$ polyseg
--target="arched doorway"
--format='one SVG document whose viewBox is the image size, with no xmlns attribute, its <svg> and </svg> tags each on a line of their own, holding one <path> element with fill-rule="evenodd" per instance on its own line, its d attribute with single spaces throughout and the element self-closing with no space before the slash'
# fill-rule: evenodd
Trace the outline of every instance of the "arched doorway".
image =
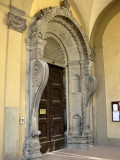
<svg viewBox="0 0 120 160">
<path fill-rule="evenodd" d="M 45 63 L 47 62 L 51 63 L 55 65 L 60 66 L 65 68 L 66 86 L 66 91 L 67 129 L 67 142 L 68 148 L 75 148 L 84 147 L 89 148 L 93 143 L 93 138 L 92 133 L 90 129 L 90 111 L 89 111 L 91 99 L 96 88 L 96 83 L 95 79 L 91 74 L 91 65 L 93 62 L 93 55 L 90 49 L 84 33 L 81 28 L 77 22 L 72 16 L 71 12 L 69 10 L 69 5 L 63 4 L 65 5 L 61 7 L 49 8 L 42 10 L 38 13 L 35 16 L 30 27 L 30 29 L 27 41 L 28 60 L 28 64 L 27 95 L 27 103 L 26 108 L 28 108 L 26 114 L 26 134 L 24 148 L 24 157 L 30 156 L 35 157 L 36 156 L 40 158 L 41 156 L 39 151 L 40 147 L 37 137 L 40 133 L 38 129 L 38 116 L 40 99 L 47 82 L 49 76 L 48 73 L 48 65 Z M 28 155 L 28 147 L 31 154 Z"/>
<path fill-rule="evenodd" d="M 44 61 L 48 62 L 49 70 L 49 76 L 48 80 L 47 85 L 42 95 L 39 107 L 38 117 L 39 119 L 38 123 L 39 127 L 39 129 L 41 132 L 40 138 L 41 146 L 41 152 L 44 153 L 55 150 L 63 149 L 64 147 L 64 134 L 66 127 L 65 121 L 66 117 L 64 112 L 66 108 L 65 98 L 66 100 L 65 91 L 66 86 L 65 77 L 65 51 L 64 47 L 58 38 L 49 33 L 49 36 L 47 33 L 46 40 L 46 44 L 44 50 Z"/>
</svg>

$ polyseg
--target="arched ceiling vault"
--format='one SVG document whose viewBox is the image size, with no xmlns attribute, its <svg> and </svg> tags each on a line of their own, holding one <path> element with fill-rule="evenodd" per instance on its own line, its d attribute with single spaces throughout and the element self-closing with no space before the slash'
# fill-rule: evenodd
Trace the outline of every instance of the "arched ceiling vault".
<svg viewBox="0 0 120 160">
<path fill-rule="evenodd" d="M 103 46 L 102 45 L 102 41 L 104 33 L 105 30 L 107 26 L 114 16 L 120 12 L 120 1 L 115 0 L 111 2 L 101 13 L 98 17 L 92 30 L 91 36 L 90 39 L 90 45 L 92 48 L 97 47 Z"/>
</svg>

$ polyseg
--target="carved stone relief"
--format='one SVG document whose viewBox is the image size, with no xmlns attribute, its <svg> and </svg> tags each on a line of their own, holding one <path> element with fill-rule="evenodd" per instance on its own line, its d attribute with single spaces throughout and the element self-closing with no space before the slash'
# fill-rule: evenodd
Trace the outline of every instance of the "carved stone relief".
<svg viewBox="0 0 120 160">
<path fill-rule="evenodd" d="M 26 24 L 26 19 L 22 18 L 22 16 L 26 13 L 21 10 L 13 6 L 10 6 L 10 10 L 11 10 L 8 14 L 8 27 L 11 29 L 15 30 L 19 32 L 21 32 L 25 31 L 27 27 Z"/>
<path fill-rule="evenodd" d="M 41 148 L 37 137 L 41 133 L 38 130 L 38 106 L 40 101 L 41 95 L 47 82 L 48 76 L 48 68 L 46 63 L 40 59 L 42 58 L 51 59 L 62 64 L 63 62 L 66 72 L 66 80 L 67 118 L 67 142 L 68 148 L 78 148 L 80 147 L 85 148 L 89 148 L 93 143 L 93 136 L 90 130 L 90 122 L 89 118 L 90 114 L 89 110 L 90 104 L 91 99 L 95 91 L 96 87 L 96 81 L 91 72 L 91 65 L 93 62 L 92 55 L 85 35 L 81 28 L 77 22 L 72 16 L 71 12 L 67 9 L 69 9 L 68 1 L 65 0 L 62 7 L 49 8 L 42 10 L 35 15 L 31 24 L 27 41 L 28 62 L 27 79 L 27 94 L 26 117 L 26 134 L 23 152 L 23 159 L 26 160 L 30 158 L 31 160 L 36 159 L 40 159 L 41 155 L 37 151 Z M 34 149 L 33 145 L 37 146 Z M 77 75 L 77 80 L 75 76 L 75 75 Z M 55 51 L 56 53 L 51 54 Z M 56 56 L 59 55 L 59 57 Z"/>
</svg>

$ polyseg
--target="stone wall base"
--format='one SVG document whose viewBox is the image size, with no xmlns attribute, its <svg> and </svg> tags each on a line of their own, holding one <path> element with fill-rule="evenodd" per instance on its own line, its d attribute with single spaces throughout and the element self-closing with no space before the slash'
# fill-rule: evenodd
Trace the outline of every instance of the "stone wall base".
<svg viewBox="0 0 120 160">
<path fill-rule="evenodd" d="M 6 157 L 2 159 L 5 160 L 20 160 L 20 157 L 16 156 L 17 157 L 11 157 L 13 156 L 9 157 Z"/>
<path fill-rule="evenodd" d="M 89 135 L 85 136 L 87 135 L 80 135 L 82 136 L 76 135 L 72 136 L 74 135 L 70 136 L 68 136 L 67 139 L 67 145 L 69 149 L 79 149 L 80 148 L 87 149 L 93 146 L 93 136 L 91 135 L 87 136 Z"/>
</svg>

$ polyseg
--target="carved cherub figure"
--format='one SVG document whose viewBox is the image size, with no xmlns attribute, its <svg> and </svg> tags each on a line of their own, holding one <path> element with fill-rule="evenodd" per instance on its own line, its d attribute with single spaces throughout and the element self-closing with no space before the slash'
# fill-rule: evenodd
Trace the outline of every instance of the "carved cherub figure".
<svg viewBox="0 0 120 160">
<path fill-rule="evenodd" d="M 64 0 L 62 6 L 68 9 L 70 8 L 70 4 L 69 4 L 68 0 Z"/>
</svg>

